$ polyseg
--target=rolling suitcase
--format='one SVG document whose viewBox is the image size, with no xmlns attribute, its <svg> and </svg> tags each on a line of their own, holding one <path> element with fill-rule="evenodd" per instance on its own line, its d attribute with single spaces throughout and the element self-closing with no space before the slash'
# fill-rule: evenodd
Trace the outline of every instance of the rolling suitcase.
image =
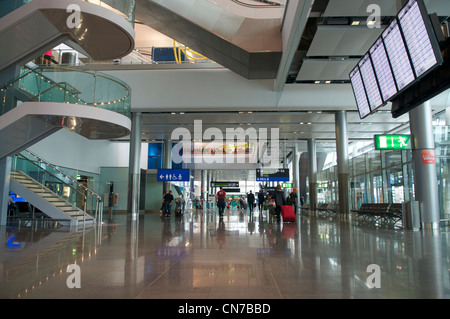
<svg viewBox="0 0 450 319">
<path fill-rule="evenodd" d="M 293 207 L 290 205 L 285 205 L 281 206 L 281 213 L 283 220 L 283 222 L 295 222 L 296 217 L 294 211 Z"/>
</svg>

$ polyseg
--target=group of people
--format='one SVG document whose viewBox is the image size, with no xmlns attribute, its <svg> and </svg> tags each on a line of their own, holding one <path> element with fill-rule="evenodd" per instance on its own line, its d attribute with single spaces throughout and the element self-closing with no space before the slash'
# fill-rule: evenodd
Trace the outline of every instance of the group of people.
<svg viewBox="0 0 450 319">
<path fill-rule="evenodd" d="M 177 198 L 175 199 L 173 195 L 171 190 L 168 191 L 168 192 L 164 194 L 160 211 L 160 214 L 162 217 L 163 213 L 165 217 L 170 217 L 171 213 L 171 209 L 173 201 L 175 201 L 176 206 L 175 207 L 175 213 L 177 216 L 181 216 L 184 214 L 185 206 L 185 201 L 182 194 Z"/>
<path fill-rule="evenodd" d="M 258 209 L 260 213 L 264 210 L 268 203 L 268 202 L 273 203 L 275 210 L 275 215 L 278 223 L 281 219 L 281 206 L 286 205 L 293 205 L 295 213 L 297 210 L 297 190 L 293 190 L 286 198 L 281 186 L 282 185 L 277 185 L 275 190 L 266 195 L 263 190 L 259 191 L 257 196 L 258 200 Z M 247 195 L 247 202 L 242 195 L 239 199 L 239 207 L 247 210 L 247 203 L 248 205 L 249 213 L 253 213 L 255 206 L 255 200 L 256 202 L 255 193 L 253 194 L 251 189 Z M 223 217 L 226 205 L 226 193 L 221 186 L 220 189 L 216 194 L 217 206 L 219 209 L 219 215 L 221 218 Z"/>
<path fill-rule="evenodd" d="M 262 213 L 266 207 L 273 206 L 277 222 L 279 222 L 281 218 L 281 206 L 286 205 L 293 205 L 295 213 L 297 210 L 297 191 L 295 190 L 286 197 L 282 189 L 281 185 L 278 185 L 275 190 L 271 191 L 266 195 L 263 190 L 260 190 L 257 195 L 259 212 Z M 160 216 L 170 217 L 172 204 L 175 200 L 175 212 L 177 216 L 183 216 L 185 208 L 185 201 L 182 194 L 175 199 L 170 189 L 168 192 L 164 194 L 160 211 Z M 239 207 L 247 210 L 247 204 L 250 213 L 254 213 L 256 198 L 251 189 L 247 195 L 246 201 L 242 195 L 239 199 Z M 219 211 L 219 217 L 223 218 L 225 210 L 227 206 L 227 195 L 221 186 L 220 189 L 216 194 L 216 200 Z"/>
</svg>

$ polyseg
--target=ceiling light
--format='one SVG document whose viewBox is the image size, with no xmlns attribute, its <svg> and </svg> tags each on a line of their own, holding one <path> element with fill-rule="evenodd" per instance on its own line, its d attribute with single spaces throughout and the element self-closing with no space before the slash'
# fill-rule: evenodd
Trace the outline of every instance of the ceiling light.
<svg viewBox="0 0 450 319">
<path fill-rule="evenodd" d="M 322 81 L 316 81 L 313 83 L 318 84 L 322 83 L 320 82 Z"/>
<path fill-rule="evenodd" d="M 352 24 L 352 26 L 358 26 L 360 23 L 360 21 L 353 21 Z"/>
</svg>

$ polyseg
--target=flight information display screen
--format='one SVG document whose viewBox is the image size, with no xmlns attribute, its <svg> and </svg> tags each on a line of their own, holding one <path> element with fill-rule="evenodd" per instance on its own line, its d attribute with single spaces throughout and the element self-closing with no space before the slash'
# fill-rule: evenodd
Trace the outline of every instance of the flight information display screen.
<svg viewBox="0 0 450 319">
<path fill-rule="evenodd" d="M 388 57 L 391 63 L 392 68 L 393 72 L 397 85 L 399 91 L 405 88 L 415 80 L 415 75 L 411 64 L 409 58 L 408 54 L 400 29 L 399 24 L 395 18 L 390 25 L 385 30 L 382 35 L 385 45 Z"/>
<path fill-rule="evenodd" d="M 359 66 L 361 74 L 362 79 L 366 90 L 369 104 L 371 111 L 374 111 L 384 104 L 383 102 L 373 67 L 371 59 L 369 54 L 366 54 L 364 58 L 359 62 Z"/>
<path fill-rule="evenodd" d="M 398 15 L 399 20 L 405 39 L 408 51 L 410 55 L 417 78 L 420 77 L 430 70 L 439 63 L 443 62 L 438 60 L 438 56 L 442 56 L 441 54 L 437 55 L 431 41 L 429 29 L 427 29 L 424 17 L 417 0 L 410 0 L 406 6 L 402 9 Z"/>
<path fill-rule="evenodd" d="M 357 105 L 360 117 L 362 119 L 368 116 L 371 112 L 364 85 L 358 64 L 350 74 L 350 78 Z"/>
<path fill-rule="evenodd" d="M 408 0 L 406 4 L 386 28 L 381 35 L 359 62 L 350 74 L 350 78 L 361 119 L 365 117 L 383 105 L 397 98 L 409 88 L 416 84 L 422 78 L 444 62 L 437 36 L 423 0 Z"/>
<path fill-rule="evenodd" d="M 372 60 L 375 71 L 380 87 L 383 101 L 387 102 L 391 98 L 398 92 L 394 78 L 383 41 L 380 37 L 373 46 L 369 50 Z"/>
</svg>

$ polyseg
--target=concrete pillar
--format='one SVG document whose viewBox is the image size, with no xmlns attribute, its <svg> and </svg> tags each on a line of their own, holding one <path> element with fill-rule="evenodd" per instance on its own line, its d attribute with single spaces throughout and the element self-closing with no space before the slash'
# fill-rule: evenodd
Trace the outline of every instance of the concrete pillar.
<svg viewBox="0 0 450 319">
<path fill-rule="evenodd" d="M 350 211 L 349 200 L 349 186 L 348 153 L 348 145 L 347 122 L 347 117 L 345 111 L 339 111 L 335 113 L 336 142 L 337 159 L 338 179 L 338 190 L 339 208 L 339 212 L 341 215 L 348 216 Z"/>
<path fill-rule="evenodd" d="M 128 204 L 127 202 L 128 212 L 132 220 L 136 220 L 139 214 L 140 180 L 140 167 L 142 127 L 142 113 L 132 113 L 132 126 L 130 140 L 129 168 Z"/>
<path fill-rule="evenodd" d="M 172 141 L 170 140 L 164 140 L 164 169 L 171 169 L 172 167 Z M 170 190 L 170 182 L 163 182 L 163 192 L 164 194 Z"/>
<path fill-rule="evenodd" d="M 310 211 L 315 211 L 317 204 L 317 165 L 316 144 L 315 139 L 308 139 L 307 143 L 308 147 L 309 161 L 309 207 Z"/>
<path fill-rule="evenodd" d="M 424 229 L 439 231 L 440 213 L 438 195 L 437 174 L 435 160 L 435 144 L 433 130 L 431 107 L 431 103 L 429 101 L 415 108 L 409 112 L 411 133 L 413 137 L 413 163 L 414 161 L 415 198 L 420 204 L 422 224 Z"/>
<path fill-rule="evenodd" d="M 293 186 L 295 191 L 296 187 L 298 191 L 297 194 L 297 207 L 300 208 L 300 196 L 301 198 L 300 191 L 300 183 L 299 164 L 299 156 L 298 145 L 295 145 L 293 151 L 292 161 L 293 173 Z"/>
</svg>

